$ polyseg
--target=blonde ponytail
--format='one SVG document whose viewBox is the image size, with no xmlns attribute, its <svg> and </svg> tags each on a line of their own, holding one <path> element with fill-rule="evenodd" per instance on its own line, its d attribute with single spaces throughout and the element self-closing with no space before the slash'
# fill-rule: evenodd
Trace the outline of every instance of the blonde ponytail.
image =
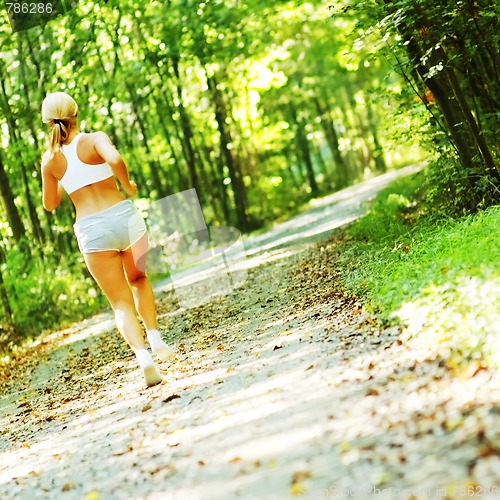
<svg viewBox="0 0 500 500">
<path fill-rule="evenodd" d="M 63 92 L 58 92 L 47 95 L 42 105 L 42 121 L 50 126 L 49 149 L 52 154 L 56 152 L 67 140 L 70 134 L 77 126 L 78 106 L 72 97 Z"/>
</svg>

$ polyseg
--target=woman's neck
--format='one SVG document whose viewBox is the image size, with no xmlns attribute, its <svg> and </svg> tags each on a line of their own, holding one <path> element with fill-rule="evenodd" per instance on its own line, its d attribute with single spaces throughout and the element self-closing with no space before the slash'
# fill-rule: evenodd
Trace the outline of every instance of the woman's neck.
<svg viewBox="0 0 500 500">
<path fill-rule="evenodd" d="M 70 133 L 64 144 L 70 144 L 76 136 L 77 135 L 79 134 L 79 130 L 78 127 L 75 127 Z"/>
</svg>

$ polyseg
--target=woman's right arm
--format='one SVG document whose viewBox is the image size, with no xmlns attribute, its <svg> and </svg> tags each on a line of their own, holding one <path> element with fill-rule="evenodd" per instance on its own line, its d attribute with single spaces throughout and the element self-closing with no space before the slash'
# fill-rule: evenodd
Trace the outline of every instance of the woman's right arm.
<svg viewBox="0 0 500 500">
<path fill-rule="evenodd" d="M 128 196 L 134 196 L 137 192 L 137 185 L 129 179 L 128 171 L 124 161 L 120 154 L 114 146 L 108 136 L 102 132 L 96 132 L 94 136 L 95 138 L 94 146 L 96 151 L 105 162 L 109 164 L 124 190 Z"/>
<path fill-rule="evenodd" d="M 42 176 L 42 202 L 44 209 L 51 212 L 59 206 L 64 194 L 64 189 L 56 177 L 51 173 L 50 162 L 53 161 L 53 156 L 47 152 L 43 155 L 41 168 Z"/>
</svg>

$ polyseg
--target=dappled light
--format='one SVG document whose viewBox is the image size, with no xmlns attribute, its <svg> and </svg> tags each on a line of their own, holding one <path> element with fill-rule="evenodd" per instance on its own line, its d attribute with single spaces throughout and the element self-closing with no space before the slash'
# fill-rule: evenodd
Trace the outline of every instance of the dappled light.
<svg viewBox="0 0 500 500">
<path fill-rule="evenodd" d="M 250 0 L 55 0 L 33 3 L 17 0 L 0 7 L 0 500 L 278 500 L 290 498 L 498 498 L 500 494 L 500 150 L 498 146 L 500 82 L 499 2 L 488 1 Z"/>
<path fill-rule="evenodd" d="M 412 301 L 403 304 L 400 310 L 393 313 L 407 325 L 408 337 L 417 336 L 419 345 L 425 345 L 429 350 L 446 351 L 446 346 L 452 339 L 454 343 L 459 342 L 463 351 L 459 359 L 463 356 L 480 359 L 479 354 L 495 366 L 500 366 L 500 310 L 496 306 L 495 302 L 500 295 L 500 279 L 492 277 L 490 280 L 464 276 L 456 279 L 456 281 L 437 286 L 430 285 L 422 291 L 422 296 Z M 450 365 L 454 363 L 459 364 L 459 360 L 453 357 L 446 362 Z"/>
<path fill-rule="evenodd" d="M 101 498 L 141 491 L 141 495 L 181 498 L 269 498 L 269 492 L 279 499 L 300 493 L 312 498 L 326 491 L 358 491 L 360 496 L 377 487 L 444 489 L 451 495 L 453 488 L 465 487 L 478 433 L 487 432 L 496 437 L 494 401 L 498 401 L 498 376 L 485 368 L 456 377 L 439 345 L 409 320 L 404 329 L 398 326 L 381 328 L 370 314 L 334 286 L 335 272 L 323 266 L 336 244 L 322 242 L 322 252 L 304 245 L 312 228 L 301 219 L 315 221 L 320 229 L 324 219 L 343 221 L 346 201 L 340 193 L 338 204 L 328 205 L 323 199 L 295 221 L 297 243 L 282 246 L 284 227 L 278 225 L 268 233 L 250 238 L 252 254 L 241 260 L 248 272 L 248 281 L 228 296 L 215 297 L 193 310 L 177 307 L 171 282 L 157 283 L 162 320 L 169 340 L 179 346 L 175 361 L 160 365 L 167 381 L 151 389 L 144 390 L 132 356 L 115 356 L 124 349 L 105 315 L 86 322 L 71 339 L 64 331 L 45 339 L 47 351 L 40 356 L 45 360 L 31 375 L 19 373 L 19 382 L 29 385 L 3 411 L 4 438 L 16 435 L 16 446 L 2 448 L 0 484 L 6 492 L 64 491 Z M 491 481 L 492 456 L 487 455 L 472 464 L 472 479 L 482 484 Z M 192 270 L 192 284 L 221 269 L 214 269 Z M 322 280 L 313 284 L 309 275 L 323 272 Z M 353 192 L 349 202 L 357 208 L 359 201 Z M 422 312 L 417 306 L 414 311 L 422 318 Z"/>
</svg>

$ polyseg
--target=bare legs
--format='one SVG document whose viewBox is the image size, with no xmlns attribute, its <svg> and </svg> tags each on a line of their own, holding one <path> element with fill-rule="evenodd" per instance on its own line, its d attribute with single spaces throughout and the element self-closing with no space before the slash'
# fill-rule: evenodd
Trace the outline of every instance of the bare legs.
<svg viewBox="0 0 500 500">
<path fill-rule="evenodd" d="M 90 272 L 108 299 L 114 312 L 117 329 L 136 354 L 139 363 L 143 371 L 148 386 L 157 384 L 161 381 L 161 377 L 156 370 L 150 354 L 145 348 L 144 338 L 141 326 L 137 317 L 138 311 L 148 330 L 148 339 L 151 331 L 156 332 L 157 340 L 158 356 L 167 359 L 173 355 L 174 351 L 161 340 L 157 331 L 156 308 L 154 295 L 147 276 L 135 266 L 134 255 L 143 255 L 135 252 L 144 249 L 143 256 L 147 248 L 148 241 L 146 235 L 136 243 L 140 247 L 123 252 L 109 251 L 84 254 L 85 261 Z M 161 351 L 164 346 L 169 350 L 169 356 L 163 356 Z M 154 351 L 156 346 L 151 345 Z"/>
<path fill-rule="evenodd" d="M 144 272 L 148 247 L 148 238 L 145 234 L 141 239 L 132 246 L 132 248 L 122 253 L 122 259 L 125 273 L 133 295 L 136 309 L 141 317 L 146 327 L 148 340 L 153 351 L 161 360 L 169 360 L 175 355 L 175 351 L 162 340 L 157 329 L 157 315 L 155 298 L 149 281 Z M 137 266 L 136 262 L 141 262 L 141 266 Z"/>
<path fill-rule="evenodd" d="M 99 286 L 107 297 L 114 312 L 117 329 L 134 351 L 138 349 L 145 349 L 145 344 L 142 330 L 136 315 L 136 309 L 133 295 L 125 276 L 121 254 L 116 251 L 105 251 L 101 252 L 91 253 L 84 254 L 85 261 L 89 270 Z"/>
<path fill-rule="evenodd" d="M 157 315 L 155 298 L 149 280 L 144 271 L 137 269 L 136 260 L 141 255 L 142 263 L 141 267 L 145 265 L 145 259 L 147 255 L 148 245 L 148 238 L 145 234 L 140 240 L 133 245 L 131 249 L 121 253 L 124 270 L 134 298 L 135 307 L 145 325 L 147 330 L 157 329 Z"/>
</svg>

